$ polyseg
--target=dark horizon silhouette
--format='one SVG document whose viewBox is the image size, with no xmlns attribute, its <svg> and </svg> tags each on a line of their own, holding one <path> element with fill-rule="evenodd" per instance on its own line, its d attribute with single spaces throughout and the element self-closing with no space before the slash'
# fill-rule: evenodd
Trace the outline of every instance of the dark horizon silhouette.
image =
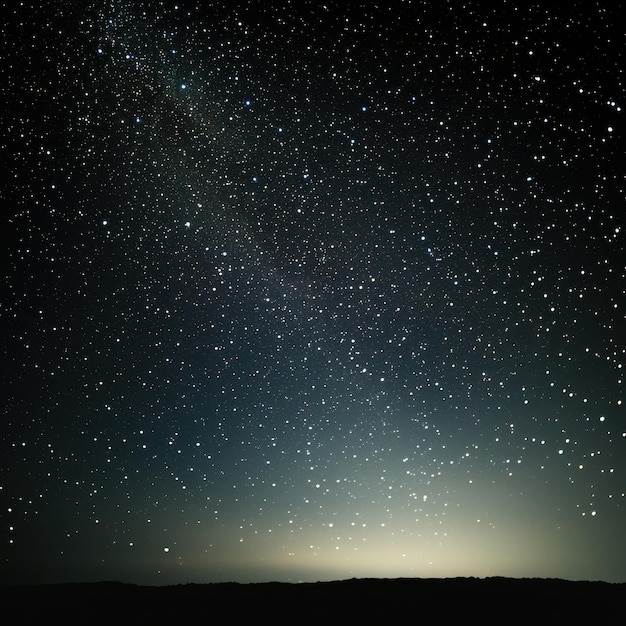
<svg viewBox="0 0 626 626">
<path fill-rule="evenodd" d="M 360 623 L 394 623 L 398 620 L 411 619 L 417 623 L 427 619 L 478 619 L 482 623 L 519 623 L 529 619 L 538 624 L 588 619 L 595 623 L 609 623 L 622 618 L 626 591 L 626 584 L 552 579 L 516 579 L 493 577 L 487 579 L 471 578 L 428 579 L 355 579 L 310 583 L 241 583 L 185 584 L 159 587 L 110 582 L 0 587 L 0 601 L 6 613 L 11 611 L 24 623 L 41 619 L 63 619 L 65 623 L 103 623 L 135 624 L 142 620 L 146 623 L 196 623 L 226 615 L 229 619 L 268 619 L 301 623 L 344 623 L 348 620 L 356 620 Z"/>
</svg>

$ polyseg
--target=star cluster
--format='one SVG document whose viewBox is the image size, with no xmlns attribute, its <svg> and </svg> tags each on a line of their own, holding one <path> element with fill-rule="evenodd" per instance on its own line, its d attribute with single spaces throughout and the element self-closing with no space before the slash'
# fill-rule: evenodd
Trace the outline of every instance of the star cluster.
<svg viewBox="0 0 626 626">
<path fill-rule="evenodd" d="M 5 580 L 32 582 L 111 579 L 145 583 L 324 579 L 363 576 L 548 576 L 625 581 L 626 440 L 623 386 L 626 286 L 624 237 L 623 38 L 615 4 L 482 2 L 141 2 L 94 0 L 6 6 L 2 37 L 4 262 L 1 314 L 4 336 L 0 479 L 1 555 Z"/>
</svg>

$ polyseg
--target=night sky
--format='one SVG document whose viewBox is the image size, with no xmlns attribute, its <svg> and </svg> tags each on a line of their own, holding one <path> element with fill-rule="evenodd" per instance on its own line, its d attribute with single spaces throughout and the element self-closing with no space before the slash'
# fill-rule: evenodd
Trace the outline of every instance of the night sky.
<svg viewBox="0 0 626 626">
<path fill-rule="evenodd" d="M 626 343 L 624 92 L 625 43 L 619 2 L 478 2 L 148 1 L 114 0 L 25 2 L 3 3 L 0 77 L 2 100 L 2 414 L 0 418 L 0 582 L 120 581 L 145 584 L 228 581 L 308 581 L 365 577 L 529 576 L 626 582 L 626 412 L 623 383 Z"/>
</svg>

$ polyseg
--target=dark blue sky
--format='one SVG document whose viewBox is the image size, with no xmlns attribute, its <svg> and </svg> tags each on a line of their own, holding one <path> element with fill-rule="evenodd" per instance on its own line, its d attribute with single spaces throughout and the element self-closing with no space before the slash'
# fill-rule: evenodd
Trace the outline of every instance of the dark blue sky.
<svg viewBox="0 0 626 626">
<path fill-rule="evenodd" d="M 334 579 L 367 576 L 528 576 L 625 581 L 626 418 L 623 401 L 625 275 L 623 142 L 624 42 L 616 4 L 398 2 L 383 6 L 365 2 L 126 2 L 116 0 L 9 7 L 2 32 L 4 254 L 1 319 L 5 331 L 0 468 L 2 581 L 45 582 L 111 579 L 141 583 Z"/>
</svg>

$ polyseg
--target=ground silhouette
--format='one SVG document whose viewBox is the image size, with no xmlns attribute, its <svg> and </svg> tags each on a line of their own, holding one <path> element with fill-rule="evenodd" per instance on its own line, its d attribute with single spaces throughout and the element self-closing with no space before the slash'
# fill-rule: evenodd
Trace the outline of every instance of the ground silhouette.
<svg viewBox="0 0 626 626">
<path fill-rule="evenodd" d="M 3 615 L 10 616 L 10 624 L 40 624 L 44 623 L 121 625 L 126 624 L 209 624 L 222 623 L 245 624 L 255 622 L 302 624 L 393 624 L 403 622 L 411 624 L 443 624 L 466 620 L 482 624 L 557 624 L 589 620 L 595 624 L 620 623 L 626 603 L 626 585 L 601 582 L 578 582 L 555 579 L 518 579 L 494 577 L 488 578 L 407 579 L 354 579 L 320 583 L 194 584 L 154 587 L 112 582 L 0 587 Z"/>
</svg>

